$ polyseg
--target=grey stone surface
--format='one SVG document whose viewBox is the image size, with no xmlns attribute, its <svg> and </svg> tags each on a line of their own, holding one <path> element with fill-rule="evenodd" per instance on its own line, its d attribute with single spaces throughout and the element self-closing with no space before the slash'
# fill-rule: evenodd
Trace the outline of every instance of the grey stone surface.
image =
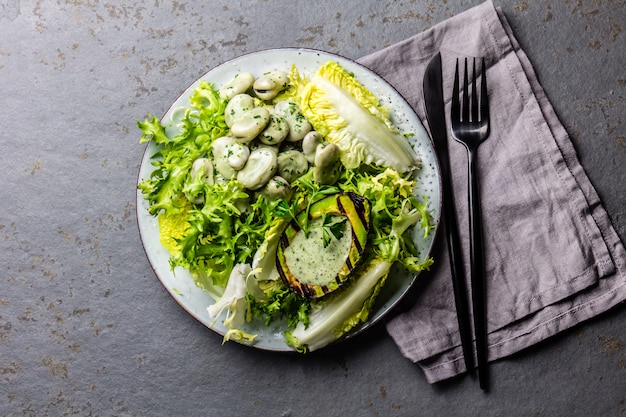
<svg viewBox="0 0 626 417">
<path fill-rule="evenodd" d="M 214 1 L 154 1 L 144 2 L 84 0 L 49 1 L 1 0 L 0 5 L 0 315 L 0 415 L 33 416 L 427 416 L 615 416 L 626 415 L 626 312 L 623 306 L 492 366 L 493 389 L 486 395 L 472 378 L 462 377 L 432 386 L 426 382 L 419 368 L 402 357 L 381 325 L 350 341 L 309 356 L 267 353 L 235 344 L 221 345 L 221 338 L 194 320 L 169 297 L 154 275 L 142 249 L 135 218 L 135 186 L 142 152 L 136 122 L 148 113 L 161 114 L 188 85 L 213 66 L 247 52 L 284 46 L 320 48 L 355 59 L 404 39 L 474 5 L 480 1 Z M 626 130 L 624 121 L 626 94 L 626 3 L 622 0 L 498 0 L 566 128 L 622 240 L 626 239 Z"/>
</svg>

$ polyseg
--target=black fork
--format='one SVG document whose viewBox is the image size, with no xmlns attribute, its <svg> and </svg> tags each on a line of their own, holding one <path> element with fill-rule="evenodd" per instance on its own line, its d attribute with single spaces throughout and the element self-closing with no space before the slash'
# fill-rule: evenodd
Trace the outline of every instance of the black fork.
<svg viewBox="0 0 626 417">
<path fill-rule="evenodd" d="M 480 194 L 476 162 L 478 146 L 489 136 L 490 129 L 488 101 L 484 58 L 482 62 L 480 100 L 477 93 L 476 60 L 473 60 L 473 69 L 471 91 L 471 99 L 469 90 L 467 57 L 465 59 L 462 102 L 460 104 L 459 71 L 459 63 L 457 58 L 451 106 L 451 119 L 452 137 L 466 147 L 468 154 L 469 209 L 470 229 L 470 255 L 472 298 L 476 344 L 478 375 L 481 389 L 487 389 L 488 385 L 487 362 L 487 342 L 484 256 Z"/>
</svg>

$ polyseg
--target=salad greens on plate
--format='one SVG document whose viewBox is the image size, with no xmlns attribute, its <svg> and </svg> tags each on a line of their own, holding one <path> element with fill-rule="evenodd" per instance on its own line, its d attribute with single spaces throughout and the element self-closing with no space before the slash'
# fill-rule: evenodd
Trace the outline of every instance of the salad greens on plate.
<svg viewBox="0 0 626 417">
<path fill-rule="evenodd" d="M 168 125 L 151 115 L 137 124 L 142 133 L 141 143 L 152 142 L 158 150 L 151 157 L 152 171 L 148 178 L 141 179 L 138 188 L 148 204 L 148 213 L 158 219 L 160 242 L 168 251 L 171 268 L 187 268 L 197 286 L 216 300 L 205 308 L 214 322 L 220 320 L 227 329 L 223 338 L 253 345 L 257 335 L 247 330 L 245 324 L 255 319 L 268 326 L 277 321 L 285 321 L 284 343 L 301 352 L 310 351 L 329 345 L 369 319 L 374 303 L 394 264 L 415 273 L 429 268 L 433 261 L 430 257 L 421 257 L 412 237 L 416 230 L 427 237 L 434 227 L 425 196 L 418 196 L 415 172 L 421 169 L 421 161 L 405 135 L 393 123 L 388 110 L 378 98 L 337 62 L 327 61 L 312 74 L 304 74 L 295 66 L 262 74 L 236 73 L 229 82 L 217 86 L 203 79 L 191 93 L 188 105 L 175 110 L 175 121 Z"/>
</svg>

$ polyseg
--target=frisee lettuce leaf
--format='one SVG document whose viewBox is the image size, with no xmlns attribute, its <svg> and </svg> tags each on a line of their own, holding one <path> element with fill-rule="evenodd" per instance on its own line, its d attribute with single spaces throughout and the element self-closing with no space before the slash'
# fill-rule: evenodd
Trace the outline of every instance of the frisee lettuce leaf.
<svg viewBox="0 0 626 417">
<path fill-rule="evenodd" d="M 221 98 L 210 82 L 202 81 L 194 91 L 190 98 L 191 109 L 186 110 L 184 116 L 174 128 L 180 132 L 170 139 L 167 134 L 166 127 L 153 115 L 137 124 L 142 133 L 140 143 L 151 141 L 159 145 L 159 149 L 153 157 L 153 164 L 155 168 L 148 179 L 141 181 L 138 187 L 150 204 L 149 209 L 150 214 L 157 215 L 163 212 L 176 212 L 181 209 L 179 197 L 194 160 L 204 155 L 210 150 L 213 140 L 228 133 L 228 128 L 225 123 L 224 112 L 227 102 Z"/>
</svg>

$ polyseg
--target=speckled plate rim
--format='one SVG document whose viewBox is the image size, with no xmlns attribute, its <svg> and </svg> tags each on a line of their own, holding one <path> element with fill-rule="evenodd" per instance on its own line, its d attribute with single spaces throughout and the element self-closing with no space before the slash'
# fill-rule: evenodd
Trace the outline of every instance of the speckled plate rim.
<svg viewBox="0 0 626 417">
<path fill-rule="evenodd" d="M 430 256 L 440 219 L 442 197 L 440 170 L 434 147 L 420 120 L 407 102 L 397 90 L 374 72 L 353 60 L 334 53 L 304 48 L 277 48 L 248 53 L 227 61 L 211 69 L 195 81 L 178 97 L 161 118 L 163 125 L 170 124 L 175 111 L 181 107 L 188 107 L 191 93 L 203 79 L 219 87 L 238 72 L 247 71 L 257 76 L 271 70 L 288 71 L 294 63 L 302 73 L 309 77 L 319 66 L 329 61 L 337 62 L 354 75 L 358 81 L 375 94 L 390 111 L 393 121 L 403 133 L 411 133 L 410 142 L 422 160 L 422 167 L 416 174 L 417 183 L 416 196 L 421 199 L 426 196 L 435 228 L 425 239 L 421 231 L 414 232 L 413 239 L 422 260 Z M 208 316 L 207 307 L 214 303 L 214 299 L 205 291 L 197 287 L 187 270 L 180 268 L 172 270 L 169 261 L 170 255 L 160 243 L 157 217 L 148 214 L 148 203 L 143 197 L 141 191 L 137 190 L 136 197 L 137 219 L 140 236 L 146 255 L 155 274 L 170 295 L 187 313 L 222 337 L 227 330 L 222 324 L 224 315 L 216 321 Z M 364 331 L 380 320 L 398 304 L 414 284 L 419 274 L 409 273 L 394 266 L 367 322 L 355 328 L 340 340 L 349 338 Z M 252 344 L 245 344 L 258 349 L 283 352 L 294 352 L 293 348 L 284 342 L 285 324 L 279 321 L 268 326 L 256 319 L 245 325 L 245 330 L 259 335 Z M 154 168 L 151 164 L 152 156 L 157 152 L 157 146 L 150 141 L 144 152 L 138 175 L 138 183 L 149 177 Z"/>
</svg>

